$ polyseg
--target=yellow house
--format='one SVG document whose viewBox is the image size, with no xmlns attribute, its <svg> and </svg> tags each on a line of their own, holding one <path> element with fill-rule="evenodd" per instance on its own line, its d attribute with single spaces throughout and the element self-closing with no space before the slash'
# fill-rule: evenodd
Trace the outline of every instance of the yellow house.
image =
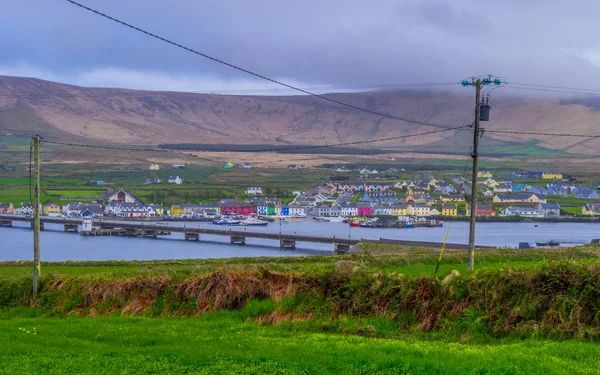
<svg viewBox="0 0 600 375">
<path fill-rule="evenodd" d="M 500 183 L 493 179 L 489 179 L 485 181 L 484 184 L 490 188 L 494 188 L 494 187 L 499 185 Z"/>
<path fill-rule="evenodd" d="M 445 216 L 457 216 L 457 207 L 456 205 L 445 204 L 442 208 L 442 215 Z"/>
<path fill-rule="evenodd" d="M 591 216 L 600 215 L 600 204 L 587 204 L 583 207 L 582 212 L 582 214 L 585 215 Z"/>
<path fill-rule="evenodd" d="M 490 171 L 480 171 L 477 173 L 477 177 L 480 178 L 491 178 L 493 177 Z"/>
<path fill-rule="evenodd" d="M 159 164 L 151 164 L 149 168 L 149 170 L 151 170 L 155 171 L 160 170 L 160 168 Z"/>
<path fill-rule="evenodd" d="M 392 208 L 392 215 L 397 216 L 408 216 L 408 205 L 393 205 Z"/>
<path fill-rule="evenodd" d="M 464 195 L 458 194 L 452 194 L 448 195 L 441 195 L 440 198 L 441 201 L 444 202 L 452 201 L 457 202 L 463 202 L 466 200 L 465 199 Z"/>
<path fill-rule="evenodd" d="M 496 203 L 546 203 L 547 201 L 544 195 L 539 196 L 534 193 L 498 193 L 493 198 L 493 202 Z"/>
<path fill-rule="evenodd" d="M 57 205 L 50 201 L 48 201 L 43 205 L 42 210 L 43 215 L 48 216 L 56 216 L 61 214 L 60 206 Z"/>
<path fill-rule="evenodd" d="M 547 172 L 543 172 L 542 175 L 542 179 L 563 179 L 563 177 L 561 173 Z"/>
<path fill-rule="evenodd" d="M 429 190 L 424 189 L 420 188 L 416 188 L 412 187 L 413 188 L 409 188 L 407 192 L 409 194 L 407 195 L 424 194 L 428 194 L 429 192 Z"/>
<path fill-rule="evenodd" d="M 431 179 L 428 183 L 428 187 L 431 188 L 435 188 L 438 181 L 435 179 Z"/>
<path fill-rule="evenodd" d="M 171 215 L 175 216 L 182 215 L 183 215 L 184 211 L 184 209 L 182 205 L 173 205 L 171 208 Z"/>
<path fill-rule="evenodd" d="M 421 204 L 417 204 L 413 206 L 409 206 L 407 210 L 407 214 L 411 216 L 417 216 L 421 217 L 430 216 L 431 214 L 431 207 L 426 205 Z"/>
</svg>

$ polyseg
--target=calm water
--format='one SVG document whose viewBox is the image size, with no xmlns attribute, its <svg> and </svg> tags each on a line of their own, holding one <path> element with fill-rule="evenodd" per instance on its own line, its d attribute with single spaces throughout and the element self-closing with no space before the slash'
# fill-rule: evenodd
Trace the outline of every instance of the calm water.
<svg viewBox="0 0 600 375">
<path fill-rule="evenodd" d="M 46 230 L 41 232 L 41 244 L 42 260 L 50 261 L 69 260 L 135 260 L 245 257 L 268 256 L 294 256 L 331 253 L 334 247 L 328 244 L 298 243 L 296 250 L 279 250 L 278 241 L 248 238 L 245 246 L 228 244 L 229 238 L 225 236 L 202 235 L 199 242 L 183 240 L 183 234 L 177 233 L 157 239 L 128 237 L 82 237 L 77 234 L 62 232 L 62 226 L 46 224 Z M 551 239 L 566 240 L 589 241 L 594 238 L 600 238 L 600 224 L 579 223 L 477 223 L 476 244 L 481 245 L 515 247 L 521 242 L 532 242 Z M 387 229 L 367 228 L 350 228 L 347 224 L 303 221 L 279 224 L 271 223 L 266 227 L 254 227 L 247 230 L 258 231 L 320 235 L 329 236 L 376 239 L 381 238 L 443 242 L 448 223 L 442 228 Z M 32 258 L 32 231 L 27 228 L 28 224 L 14 222 L 14 228 L 1 228 L 0 261 L 11 260 L 26 260 Z M 468 222 L 453 222 L 447 242 L 467 244 L 468 240 Z M 192 227 L 211 225 L 206 223 L 187 223 Z"/>
</svg>

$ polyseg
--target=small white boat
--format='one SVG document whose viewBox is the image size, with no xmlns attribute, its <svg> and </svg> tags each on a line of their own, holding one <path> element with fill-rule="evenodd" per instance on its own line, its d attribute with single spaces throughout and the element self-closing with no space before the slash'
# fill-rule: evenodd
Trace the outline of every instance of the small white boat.
<svg viewBox="0 0 600 375">
<path fill-rule="evenodd" d="M 265 226 L 269 223 L 266 221 L 257 219 L 257 218 L 252 217 L 248 217 L 247 219 L 241 221 L 241 225 L 250 226 Z"/>
</svg>

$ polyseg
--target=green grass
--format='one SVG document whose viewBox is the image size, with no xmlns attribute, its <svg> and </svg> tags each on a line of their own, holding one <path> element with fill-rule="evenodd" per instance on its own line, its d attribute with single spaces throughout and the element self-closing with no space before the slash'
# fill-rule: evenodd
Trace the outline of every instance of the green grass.
<svg viewBox="0 0 600 375">
<path fill-rule="evenodd" d="M 11 374 L 289 374 L 486 374 L 584 374 L 597 373 L 597 359 L 600 354 L 600 347 L 594 342 L 558 342 L 538 340 L 496 340 L 486 343 L 459 342 L 426 335 L 405 335 L 399 338 L 389 339 L 302 331 L 284 326 L 263 325 L 244 320 L 241 313 L 205 314 L 198 318 L 168 318 L 158 319 L 123 317 L 50 319 L 46 318 L 29 319 L 21 318 L 3 320 L 0 332 L 0 373 Z M 385 325 L 384 320 L 366 322 Z"/>
<path fill-rule="evenodd" d="M 238 258 L 222 259 L 135 261 L 88 261 L 42 262 L 42 270 L 44 274 L 72 275 L 88 275 L 105 274 L 120 278 L 151 274 L 156 275 L 167 273 L 189 275 L 210 273 L 222 268 L 245 271 L 254 271 L 266 268 L 272 271 L 283 272 L 305 272 L 328 271 L 334 270 L 339 261 L 351 261 L 372 272 L 399 273 L 408 276 L 432 276 L 439 256 L 437 249 L 408 248 L 389 245 L 361 244 L 368 254 L 358 254 L 338 256 L 270 257 Z M 552 251 L 540 250 L 515 250 L 503 251 L 491 250 L 481 251 L 476 254 L 476 269 L 486 268 L 491 269 L 510 267 L 521 269 L 533 268 L 549 260 L 577 259 L 581 262 L 590 263 L 600 263 L 600 256 L 593 246 L 573 249 L 561 249 Z M 466 252 L 445 252 L 437 275 L 443 277 L 453 269 L 466 274 Z M 23 261 L 0 262 L 0 277 L 22 277 L 31 275 L 31 263 Z"/>
</svg>

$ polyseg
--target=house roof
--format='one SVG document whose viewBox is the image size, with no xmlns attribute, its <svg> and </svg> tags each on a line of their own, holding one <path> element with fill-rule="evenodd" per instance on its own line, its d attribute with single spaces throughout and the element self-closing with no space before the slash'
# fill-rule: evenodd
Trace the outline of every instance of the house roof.
<svg viewBox="0 0 600 375">
<path fill-rule="evenodd" d="M 529 199 L 534 195 L 538 197 L 538 199 L 542 200 L 545 199 L 545 195 L 540 195 L 533 193 L 507 193 L 503 194 L 497 194 L 498 198 L 502 200 L 525 200 Z"/>
<path fill-rule="evenodd" d="M 445 209 L 457 209 L 457 206 L 452 204 L 444 204 L 442 208 Z"/>
<path fill-rule="evenodd" d="M 555 202 L 550 202 L 552 203 L 540 203 L 541 207 L 544 209 L 560 209 L 560 205 L 559 204 Z"/>
<path fill-rule="evenodd" d="M 8 204 L 0 204 L 0 208 L 2 209 L 6 209 L 10 208 L 11 204 L 10 203 Z"/>
</svg>

